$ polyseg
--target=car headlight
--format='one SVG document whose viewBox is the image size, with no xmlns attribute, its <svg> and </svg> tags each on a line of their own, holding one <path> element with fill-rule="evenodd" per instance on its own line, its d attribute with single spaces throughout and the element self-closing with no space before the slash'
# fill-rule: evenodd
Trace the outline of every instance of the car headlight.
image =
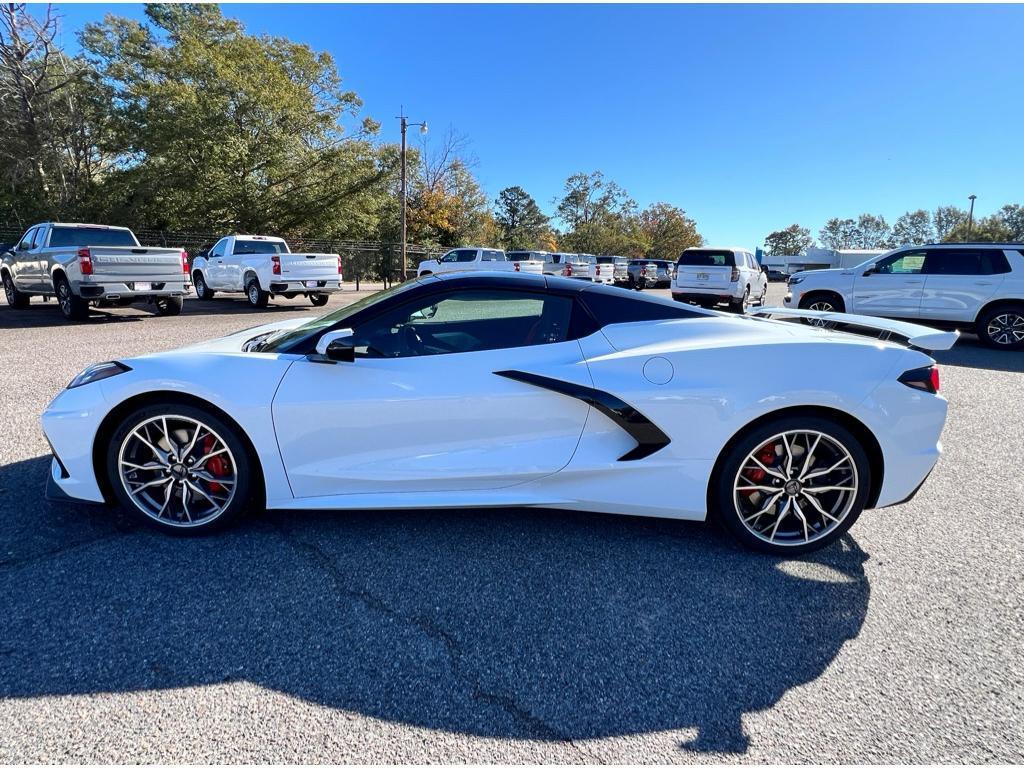
<svg viewBox="0 0 1024 768">
<path fill-rule="evenodd" d="M 110 361 L 89 366 L 79 374 L 67 385 L 67 389 L 75 388 L 98 381 L 130 371 L 130 367 L 122 363 L 115 361 Z"/>
<path fill-rule="evenodd" d="M 794 285 L 801 282 L 806 278 L 803 276 L 791 276 L 788 280 L 789 285 Z"/>
</svg>

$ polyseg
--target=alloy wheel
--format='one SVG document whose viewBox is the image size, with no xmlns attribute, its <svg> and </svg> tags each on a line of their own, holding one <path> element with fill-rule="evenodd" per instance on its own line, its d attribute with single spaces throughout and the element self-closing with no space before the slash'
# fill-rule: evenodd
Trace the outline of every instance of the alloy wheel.
<svg viewBox="0 0 1024 768">
<path fill-rule="evenodd" d="M 250 283 L 248 297 L 249 295 L 249 301 L 254 305 L 258 304 L 259 300 L 259 289 L 255 283 Z"/>
<path fill-rule="evenodd" d="M 986 331 L 990 339 L 995 343 L 1001 345 L 1011 345 L 1024 342 L 1024 315 L 1017 312 L 1005 312 L 992 317 L 987 326 Z"/>
<path fill-rule="evenodd" d="M 741 464 L 733 482 L 733 502 L 744 527 L 763 542 L 778 546 L 797 546 L 810 543 L 829 535 L 850 513 L 856 501 L 859 481 L 856 464 L 849 450 L 834 438 L 823 432 L 812 430 L 793 430 L 774 435 L 750 452 Z"/>
<path fill-rule="evenodd" d="M 238 480 L 237 463 L 225 440 L 207 424 L 193 418 L 180 415 L 159 415 L 142 421 L 125 436 L 118 453 L 118 474 L 123 487 L 134 505 L 147 516 L 163 525 L 185 528 L 207 525 L 220 516 L 233 500 Z"/>
<path fill-rule="evenodd" d="M 70 286 L 64 281 L 60 281 L 57 286 L 57 296 L 59 305 L 62 311 L 65 315 L 70 316 L 72 312 Z"/>
<path fill-rule="evenodd" d="M 3 282 L 6 299 L 8 305 L 13 306 L 15 305 L 16 301 L 12 279 L 8 275 L 4 275 Z"/>
</svg>

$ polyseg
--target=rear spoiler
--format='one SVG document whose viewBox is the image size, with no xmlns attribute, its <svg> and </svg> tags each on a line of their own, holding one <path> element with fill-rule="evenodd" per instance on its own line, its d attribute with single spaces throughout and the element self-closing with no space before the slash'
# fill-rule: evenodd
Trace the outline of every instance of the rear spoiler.
<svg viewBox="0 0 1024 768">
<path fill-rule="evenodd" d="M 959 331 L 941 331 L 921 325 L 895 320 L 844 313 L 773 307 L 748 309 L 748 314 L 752 316 L 791 318 L 797 318 L 821 321 L 821 325 L 830 329 L 844 330 L 848 327 L 879 331 L 878 337 L 882 340 L 904 340 L 908 346 L 919 349 L 933 351 L 950 349 L 959 337 Z"/>
</svg>

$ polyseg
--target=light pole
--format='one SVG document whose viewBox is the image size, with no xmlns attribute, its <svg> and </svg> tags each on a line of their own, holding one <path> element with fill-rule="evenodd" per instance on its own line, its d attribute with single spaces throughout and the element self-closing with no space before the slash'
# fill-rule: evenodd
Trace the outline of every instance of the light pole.
<svg viewBox="0 0 1024 768">
<path fill-rule="evenodd" d="M 403 282 L 405 278 L 407 262 L 407 177 L 406 152 L 407 148 L 406 133 L 409 125 L 419 126 L 421 134 L 427 134 L 427 122 L 410 123 L 404 113 L 404 107 L 401 107 L 399 117 L 401 128 L 401 183 L 400 196 L 401 218 L 401 269 Z"/>
<path fill-rule="evenodd" d="M 973 194 L 969 196 L 970 204 L 969 215 L 968 228 L 967 237 L 969 242 L 972 235 L 973 221 L 973 214 L 974 204 L 977 196 Z"/>
</svg>

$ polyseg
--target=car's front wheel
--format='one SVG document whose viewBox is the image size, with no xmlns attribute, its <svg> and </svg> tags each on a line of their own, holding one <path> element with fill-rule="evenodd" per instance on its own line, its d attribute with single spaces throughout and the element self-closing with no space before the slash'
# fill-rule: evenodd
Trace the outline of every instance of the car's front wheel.
<svg viewBox="0 0 1024 768">
<path fill-rule="evenodd" d="M 201 300 L 210 300 L 215 296 L 215 292 L 209 288 L 202 273 L 197 271 L 194 275 L 193 280 L 197 298 Z"/>
<path fill-rule="evenodd" d="M 1007 350 L 1017 350 L 1024 349 L 1024 305 L 1012 305 L 992 308 L 983 313 L 978 319 L 976 331 L 982 342 L 991 347 Z"/>
<path fill-rule="evenodd" d="M 840 424 L 825 418 L 808 416 L 776 419 L 753 428 L 730 448 L 717 468 L 712 511 L 741 543 L 748 547 L 773 554 L 797 555 L 824 547 L 842 536 L 858 518 L 867 503 L 871 482 L 869 461 L 862 445 L 852 433 Z"/>
<path fill-rule="evenodd" d="M 149 525 L 174 533 L 192 534 L 222 528 L 243 512 L 250 501 L 253 488 L 253 468 L 244 445 L 235 428 L 214 414 L 183 404 L 167 403 L 146 406 L 130 414 L 115 430 L 106 453 L 106 467 L 109 484 L 121 506 Z"/>
</svg>

